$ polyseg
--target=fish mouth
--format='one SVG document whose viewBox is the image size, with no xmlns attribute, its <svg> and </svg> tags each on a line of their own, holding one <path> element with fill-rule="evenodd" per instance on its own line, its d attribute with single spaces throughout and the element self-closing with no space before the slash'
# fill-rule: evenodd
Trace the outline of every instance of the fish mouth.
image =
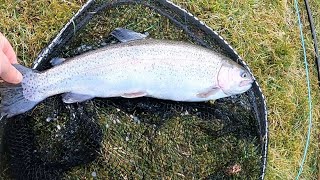
<svg viewBox="0 0 320 180">
<path fill-rule="evenodd" d="M 251 84 L 255 81 L 253 80 L 245 80 L 240 82 L 240 87 L 249 86 L 250 85 L 251 87 Z"/>
</svg>

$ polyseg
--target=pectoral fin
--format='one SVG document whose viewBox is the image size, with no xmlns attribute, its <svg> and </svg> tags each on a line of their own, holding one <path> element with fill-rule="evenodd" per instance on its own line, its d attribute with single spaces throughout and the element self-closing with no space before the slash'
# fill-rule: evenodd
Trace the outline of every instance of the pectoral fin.
<svg viewBox="0 0 320 180">
<path fill-rule="evenodd" d="M 207 98 L 212 95 L 214 95 L 214 94 L 219 92 L 220 88 L 218 87 L 212 87 L 208 89 L 207 89 L 204 91 L 198 93 L 197 96 L 197 97 L 202 98 Z"/>
<path fill-rule="evenodd" d="M 132 93 L 125 93 L 122 95 L 121 96 L 121 97 L 128 98 L 134 98 L 146 96 L 148 94 L 145 92 L 136 92 Z"/>
<path fill-rule="evenodd" d="M 80 94 L 70 93 L 66 93 L 62 95 L 62 99 L 64 103 L 72 103 L 81 102 L 92 99 L 93 97 L 94 99 L 94 97 L 87 95 Z"/>
<path fill-rule="evenodd" d="M 121 42 L 127 42 L 137 40 L 145 39 L 148 35 L 143 34 L 130 30 L 122 28 L 116 28 L 115 30 L 111 32 L 111 35 Z"/>
</svg>

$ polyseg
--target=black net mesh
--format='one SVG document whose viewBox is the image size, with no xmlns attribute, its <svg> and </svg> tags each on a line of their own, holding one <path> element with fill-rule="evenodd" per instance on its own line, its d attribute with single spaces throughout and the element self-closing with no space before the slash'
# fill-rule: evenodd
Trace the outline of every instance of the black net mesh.
<svg viewBox="0 0 320 180">
<path fill-rule="evenodd" d="M 126 99 L 122 98 L 96 99 L 82 103 L 67 105 L 63 104 L 59 95 L 47 99 L 30 112 L 7 120 L 3 128 L 3 152 L 1 156 L 1 162 L 3 177 L 12 177 L 16 179 L 71 179 L 96 177 L 100 179 L 151 179 L 160 177 L 178 179 L 184 178 L 227 179 L 254 179 L 263 178 L 265 168 L 266 148 L 266 124 L 264 100 L 256 83 L 251 90 L 241 95 L 221 99 L 214 102 L 194 103 L 186 103 L 160 100 L 149 98 Z M 37 60 L 36 67 L 40 70 L 50 67 L 48 61 L 54 57 L 72 57 L 80 53 L 118 42 L 108 35 L 117 27 L 123 27 L 140 32 L 148 32 L 152 38 L 182 40 L 202 45 L 224 54 L 244 65 L 235 52 L 221 39 L 212 31 L 191 16 L 177 8 L 172 3 L 161 1 L 92 1 L 83 10 L 51 45 L 40 54 Z"/>
<path fill-rule="evenodd" d="M 34 113 L 40 111 L 44 114 L 53 115 L 48 117 L 44 121 L 28 115 L 20 116 L 9 121 L 5 126 L 3 140 L 9 166 L 10 174 L 16 179 L 58 179 L 62 178 L 63 172 L 68 170 L 72 167 L 93 161 L 97 157 L 103 136 L 101 128 L 97 122 L 94 114 L 85 110 L 85 107 L 75 105 L 66 107 L 59 103 L 52 104 L 52 97 L 45 102 L 41 104 L 42 108 L 36 109 Z M 70 117 L 60 117 L 68 114 L 70 114 Z M 52 109 L 56 109 L 53 114 Z M 60 120 L 64 123 L 59 124 Z"/>
</svg>

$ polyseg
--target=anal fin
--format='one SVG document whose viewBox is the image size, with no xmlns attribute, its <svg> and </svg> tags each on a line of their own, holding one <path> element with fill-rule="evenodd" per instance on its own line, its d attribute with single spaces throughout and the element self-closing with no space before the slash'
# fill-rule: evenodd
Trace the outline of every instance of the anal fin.
<svg viewBox="0 0 320 180">
<path fill-rule="evenodd" d="M 66 93 L 62 95 L 62 99 L 64 103 L 72 103 L 81 102 L 95 98 L 93 97 L 88 95 L 78 94 L 73 93 L 69 92 L 71 93 Z"/>
<path fill-rule="evenodd" d="M 146 96 L 148 94 L 145 92 L 135 92 L 133 93 L 125 93 L 121 95 L 121 97 L 128 98 L 134 98 Z"/>
</svg>

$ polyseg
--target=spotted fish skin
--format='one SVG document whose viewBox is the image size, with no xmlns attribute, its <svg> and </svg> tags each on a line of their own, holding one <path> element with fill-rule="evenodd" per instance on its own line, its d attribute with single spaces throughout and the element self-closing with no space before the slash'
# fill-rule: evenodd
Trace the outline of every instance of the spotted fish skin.
<svg viewBox="0 0 320 180">
<path fill-rule="evenodd" d="M 23 80 L 21 85 L 24 101 L 32 102 L 33 106 L 29 105 L 28 108 L 23 108 L 23 112 L 27 109 L 32 109 L 35 105 L 48 97 L 58 94 L 63 94 L 63 102 L 68 103 L 81 102 L 96 97 L 119 97 L 132 98 L 144 96 L 177 101 L 187 101 L 191 102 L 212 100 L 229 96 L 235 94 L 243 93 L 251 87 L 253 80 L 249 73 L 242 67 L 225 56 L 203 47 L 184 42 L 161 40 L 151 40 L 149 39 L 117 44 L 82 54 L 66 60 L 65 62 L 43 72 L 36 72 L 20 65 L 16 65 L 19 70 L 23 72 Z M 20 109 L 18 113 L 17 108 L 13 103 L 9 106 L 2 102 L 1 112 L 10 116 L 22 113 Z M 238 84 L 242 81 L 242 85 Z"/>
</svg>

